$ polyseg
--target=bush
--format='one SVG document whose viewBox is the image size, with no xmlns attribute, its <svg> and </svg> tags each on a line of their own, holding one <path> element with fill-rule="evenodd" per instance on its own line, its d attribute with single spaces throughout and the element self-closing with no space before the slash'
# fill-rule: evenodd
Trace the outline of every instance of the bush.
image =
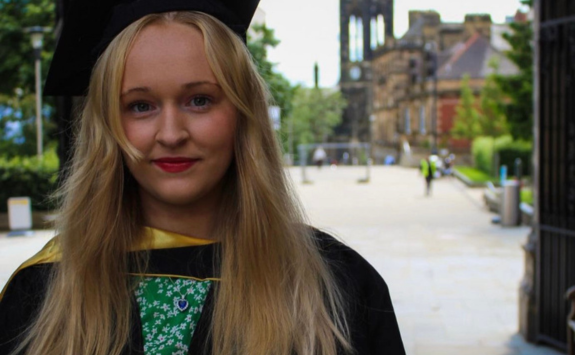
<svg viewBox="0 0 575 355">
<path fill-rule="evenodd" d="M 497 176 L 498 170 L 493 172 L 494 166 L 493 158 L 498 154 L 498 165 L 497 169 L 502 165 L 506 165 L 508 169 L 508 174 L 514 174 L 515 158 L 521 158 L 523 168 L 522 171 L 523 176 L 530 176 L 531 172 L 532 150 L 532 143 L 523 141 L 513 141 L 512 136 L 506 135 L 494 139 L 493 137 L 479 137 L 473 140 L 472 147 L 472 152 L 475 167 L 483 172 L 492 176 Z"/>
<path fill-rule="evenodd" d="M 55 151 L 51 150 L 46 152 L 42 158 L 32 157 L 19 157 L 8 159 L 0 157 L 0 212 L 7 213 L 7 200 L 11 197 L 30 197 L 33 211 L 44 211 L 52 209 L 54 205 L 49 199 L 50 194 L 56 189 L 59 161 Z"/>
<path fill-rule="evenodd" d="M 490 137 L 479 137 L 474 139 L 472 143 L 472 153 L 474 160 L 474 164 L 477 169 L 487 174 L 491 175 L 492 171 L 493 164 L 493 160 L 494 138 Z"/>
</svg>

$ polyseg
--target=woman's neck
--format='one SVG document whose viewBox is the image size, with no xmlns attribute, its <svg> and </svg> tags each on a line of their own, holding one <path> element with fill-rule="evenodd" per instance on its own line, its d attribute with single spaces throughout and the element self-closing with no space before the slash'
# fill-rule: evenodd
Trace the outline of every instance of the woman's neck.
<svg viewBox="0 0 575 355">
<path fill-rule="evenodd" d="M 147 226 L 181 234 L 187 236 L 206 239 L 213 239 L 211 231 L 213 224 L 215 206 L 199 206 L 195 205 L 185 206 L 177 206 L 163 203 L 157 200 L 143 197 L 141 206 L 143 213 L 144 221 Z"/>
</svg>

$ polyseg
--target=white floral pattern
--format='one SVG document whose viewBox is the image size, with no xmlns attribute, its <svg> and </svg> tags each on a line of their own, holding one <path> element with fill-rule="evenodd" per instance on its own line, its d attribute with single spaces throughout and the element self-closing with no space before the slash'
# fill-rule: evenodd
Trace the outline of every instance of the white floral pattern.
<svg viewBox="0 0 575 355">
<path fill-rule="evenodd" d="M 144 351 L 146 355 L 188 355 L 188 348 L 200 317 L 211 284 L 210 280 L 200 281 L 180 278 L 158 277 L 144 277 L 139 279 L 135 293 L 139 307 L 142 326 L 142 333 L 144 341 Z M 186 311 L 180 311 L 176 306 L 176 302 L 183 297 L 190 303 Z"/>
</svg>

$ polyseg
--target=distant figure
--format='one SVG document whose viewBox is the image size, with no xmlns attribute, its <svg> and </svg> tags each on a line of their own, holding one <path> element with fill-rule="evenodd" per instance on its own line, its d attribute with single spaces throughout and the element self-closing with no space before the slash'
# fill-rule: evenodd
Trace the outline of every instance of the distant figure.
<svg viewBox="0 0 575 355">
<path fill-rule="evenodd" d="M 384 164 L 385 165 L 394 165 L 395 163 L 395 157 L 392 155 L 388 155 L 385 157 Z"/>
<path fill-rule="evenodd" d="M 327 155 L 325 151 L 322 146 L 319 146 L 315 151 L 313 157 L 313 161 L 317 166 L 319 170 L 323 164 L 324 161 L 327 157 Z"/>
<path fill-rule="evenodd" d="M 349 154 L 348 152 L 344 152 L 342 156 L 342 164 L 344 165 L 348 165 L 349 163 Z"/>
<path fill-rule="evenodd" d="M 422 159 L 420 165 L 421 172 L 425 179 L 426 185 L 426 196 L 429 196 L 431 193 L 431 184 L 436 172 L 436 164 L 434 160 L 431 160 L 428 158 L 424 159 Z"/>
</svg>

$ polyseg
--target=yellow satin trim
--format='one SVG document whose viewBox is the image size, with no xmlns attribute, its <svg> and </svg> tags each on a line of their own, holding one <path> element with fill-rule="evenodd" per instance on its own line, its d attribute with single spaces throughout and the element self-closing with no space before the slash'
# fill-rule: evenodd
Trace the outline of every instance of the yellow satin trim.
<svg viewBox="0 0 575 355">
<path fill-rule="evenodd" d="M 144 239 L 143 243 L 132 251 L 154 249 L 164 249 L 208 245 L 216 242 L 212 240 L 187 236 L 163 230 L 150 227 L 144 227 L 144 230 L 148 237 Z"/>
<path fill-rule="evenodd" d="M 214 240 L 192 237 L 150 227 L 144 227 L 146 237 L 142 243 L 138 246 L 133 248 L 132 251 L 165 249 L 208 245 L 216 242 Z M 0 301 L 1 301 L 7 287 L 18 272 L 26 268 L 34 265 L 57 262 L 61 257 L 61 252 L 57 242 L 58 238 L 57 236 L 49 241 L 40 251 L 22 264 L 18 268 L 11 276 L 0 294 Z M 151 276 L 176 277 L 198 279 L 181 275 L 152 275 L 144 274 L 141 276 Z M 220 280 L 211 278 L 207 280 Z M 135 276 L 140 274 L 131 274 Z"/>
</svg>

